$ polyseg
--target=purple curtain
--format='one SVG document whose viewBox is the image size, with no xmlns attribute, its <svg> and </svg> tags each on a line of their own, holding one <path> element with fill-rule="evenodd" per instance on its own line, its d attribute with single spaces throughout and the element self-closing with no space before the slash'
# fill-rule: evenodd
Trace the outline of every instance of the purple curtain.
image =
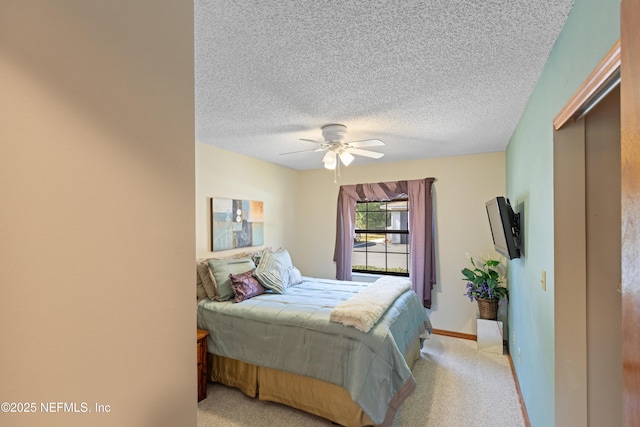
<svg viewBox="0 0 640 427">
<path fill-rule="evenodd" d="M 404 197 L 408 197 L 411 263 L 409 276 L 412 282 L 413 289 L 421 300 L 426 308 L 431 308 L 431 291 L 435 283 L 435 263 L 434 220 L 432 202 L 432 187 L 435 177 L 426 179 L 370 184 L 344 185 L 340 187 L 338 198 L 336 237 L 334 260 L 336 264 L 336 278 L 340 280 L 351 280 L 351 274 L 353 243 L 355 231 L 355 207 L 357 201 L 387 201 Z"/>
</svg>

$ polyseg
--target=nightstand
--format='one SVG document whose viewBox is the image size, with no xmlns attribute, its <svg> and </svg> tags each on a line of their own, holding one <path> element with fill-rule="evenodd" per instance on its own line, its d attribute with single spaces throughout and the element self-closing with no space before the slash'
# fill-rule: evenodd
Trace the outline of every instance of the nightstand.
<svg viewBox="0 0 640 427">
<path fill-rule="evenodd" d="M 198 388 L 198 402 L 206 398 L 207 396 L 207 338 L 209 334 L 208 331 L 199 329 L 197 331 L 197 366 Z"/>
</svg>

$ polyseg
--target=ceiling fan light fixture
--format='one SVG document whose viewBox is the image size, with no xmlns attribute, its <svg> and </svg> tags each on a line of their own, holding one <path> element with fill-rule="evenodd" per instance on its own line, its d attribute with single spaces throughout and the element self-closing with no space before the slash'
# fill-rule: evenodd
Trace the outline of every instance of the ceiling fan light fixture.
<svg viewBox="0 0 640 427">
<path fill-rule="evenodd" d="M 333 163 L 324 163 L 324 167 L 329 170 L 335 170 L 336 168 L 336 164 L 335 162 Z"/>
<path fill-rule="evenodd" d="M 344 166 L 349 166 L 351 163 L 355 158 L 353 155 L 346 151 L 342 151 L 339 156 Z"/>
<path fill-rule="evenodd" d="M 336 153 L 332 151 L 328 151 L 324 156 L 322 160 L 325 168 L 330 170 L 334 170 L 336 168 L 337 162 L 336 157 Z"/>
<path fill-rule="evenodd" d="M 355 160 L 355 156 L 362 156 L 374 159 L 382 158 L 383 153 L 366 149 L 370 147 L 382 146 L 386 145 L 380 140 L 376 139 L 372 139 L 352 141 L 345 141 L 347 132 L 346 126 L 341 124 L 329 124 L 321 127 L 322 133 L 323 141 L 303 138 L 299 140 L 317 144 L 317 147 L 305 150 L 294 151 L 280 154 L 293 154 L 311 151 L 316 152 L 325 152 L 322 160 L 324 168 L 335 171 L 335 176 L 339 176 L 341 166 L 347 167 Z"/>
</svg>

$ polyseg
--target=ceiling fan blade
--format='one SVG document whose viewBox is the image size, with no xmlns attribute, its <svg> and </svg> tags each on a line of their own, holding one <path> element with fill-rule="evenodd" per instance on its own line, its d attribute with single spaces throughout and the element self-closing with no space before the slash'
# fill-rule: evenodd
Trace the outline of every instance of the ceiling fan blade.
<svg viewBox="0 0 640 427">
<path fill-rule="evenodd" d="M 368 147 L 381 146 L 386 145 L 382 141 L 375 139 L 372 139 L 368 140 L 364 140 L 358 141 L 348 142 L 348 146 L 356 148 L 361 147 Z"/>
<path fill-rule="evenodd" d="M 322 141 L 315 140 L 303 138 L 301 138 L 298 140 L 304 141 L 320 144 L 324 144 L 324 142 Z"/>
<path fill-rule="evenodd" d="M 380 158 L 384 156 L 384 154 L 382 153 L 366 150 L 364 150 L 356 148 L 348 148 L 346 151 L 352 154 L 359 155 L 376 159 Z"/>
<path fill-rule="evenodd" d="M 312 152 L 321 151 L 324 149 L 320 148 L 322 149 L 310 149 L 295 151 L 290 152 L 280 153 L 280 155 L 284 155 L 300 153 L 305 152 Z"/>
<path fill-rule="evenodd" d="M 323 143 L 321 147 L 317 148 L 308 149 L 295 151 L 290 152 L 280 153 L 280 155 L 284 155 L 300 153 L 307 152 L 319 152 L 326 151 L 329 147 L 328 145 Z"/>
</svg>

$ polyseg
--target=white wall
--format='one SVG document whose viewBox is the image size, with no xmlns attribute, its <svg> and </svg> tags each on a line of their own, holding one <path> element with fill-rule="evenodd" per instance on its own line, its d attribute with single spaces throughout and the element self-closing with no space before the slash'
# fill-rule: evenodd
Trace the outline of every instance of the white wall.
<svg viewBox="0 0 640 427">
<path fill-rule="evenodd" d="M 0 402 L 35 402 L 37 413 L 0 413 L 1 426 L 187 426 L 196 424 L 196 326 L 193 303 L 194 259 L 194 171 L 193 2 L 121 1 L 105 2 L 3 1 L 0 14 L 0 277 Z M 93 410 L 96 403 L 110 406 L 110 413 L 42 413 L 40 402 L 86 403 Z"/>
<path fill-rule="evenodd" d="M 253 199 L 264 201 L 265 223 L 265 245 L 276 248 L 282 246 L 290 251 L 294 263 L 305 275 L 335 279 L 335 265 L 332 260 L 335 238 L 337 192 L 341 184 L 349 184 L 435 177 L 434 194 L 437 228 L 437 258 L 438 272 L 432 308 L 430 315 L 435 328 L 470 334 L 476 334 L 477 307 L 464 296 L 465 286 L 460 270 L 467 266 L 466 252 L 476 257 L 485 254 L 497 255 L 494 251 L 484 204 L 488 199 L 505 193 L 505 159 L 504 152 L 360 166 L 354 165 L 343 169 L 337 184 L 333 184 L 333 173 L 324 169 L 297 171 L 199 143 L 196 148 L 196 257 L 227 256 L 247 249 L 212 253 L 210 249 L 209 202 L 210 197 Z"/>
<path fill-rule="evenodd" d="M 437 248 L 437 285 L 434 289 L 433 305 L 430 315 L 435 328 L 470 334 L 476 334 L 476 303 L 472 303 L 464 296 L 465 286 L 460 271 L 467 265 L 466 252 L 476 257 L 484 253 L 498 256 L 493 250 L 493 245 L 484 203 L 491 198 L 505 193 L 505 152 L 427 159 L 393 163 L 383 163 L 361 166 L 353 165 L 348 168 L 343 168 L 337 184 L 333 184 L 333 173 L 323 169 L 300 172 L 299 212 L 300 224 L 299 233 L 301 250 L 297 263 L 303 274 L 320 277 L 335 278 L 335 265 L 332 260 L 335 240 L 337 194 L 340 185 L 426 178 L 435 176 L 434 190 Z"/>
<path fill-rule="evenodd" d="M 298 218 L 298 178 L 299 172 L 294 170 L 224 150 L 206 144 L 196 143 L 196 254 L 198 258 L 227 256 L 234 253 L 257 249 L 269 246 L 273 248 L 286 247 L 290 252 L 295 263 L 299 257 L 297 244 Z M 209 200 L 213 197 L 264 201 L 264 231 L 265 245 L 255 248 L 247 248 L 228 251 L 211 252 L 210 241 L 211 229 L 210 225 Z"/>
</svg>

